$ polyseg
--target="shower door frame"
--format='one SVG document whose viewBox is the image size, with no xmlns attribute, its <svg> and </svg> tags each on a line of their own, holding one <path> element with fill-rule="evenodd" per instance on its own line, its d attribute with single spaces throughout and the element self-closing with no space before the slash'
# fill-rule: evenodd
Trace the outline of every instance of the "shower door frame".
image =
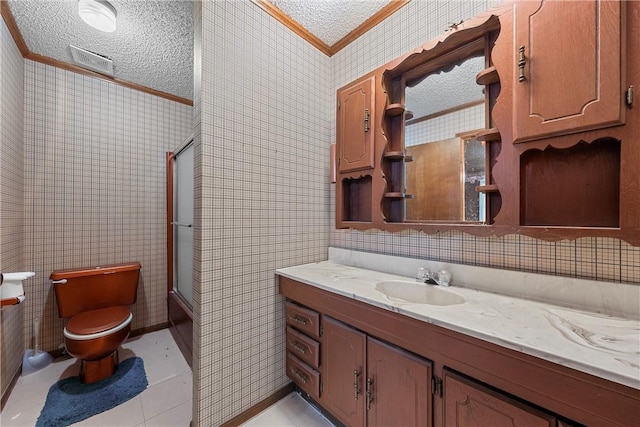
<svg viewBox="0 0 640 427">
<path fill-rule="evenodd" d="M 167 189 L 166 193 L 167 233 L 167 289 L 168 293 L 167 302 L 169 329 L 180 350 L 185 358 L 189 366 L 192 366 L 193 344 L 193 317 L 192 310 L 174 290 L 174 176 L 175 155 L 194 142 L 191 140 L 178 149 L 176 152 L 166 152 L 166 158 L 167 180 L 166 185 Z"/>
</svg>

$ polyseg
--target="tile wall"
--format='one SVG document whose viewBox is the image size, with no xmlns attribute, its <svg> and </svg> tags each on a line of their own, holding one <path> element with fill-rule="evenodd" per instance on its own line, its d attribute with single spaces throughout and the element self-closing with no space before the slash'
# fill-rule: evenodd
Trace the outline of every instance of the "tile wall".
<svg viewBox="0 0 640 427">
<path fill-rule="evenodd" d="M 199 284 L 194 296 L 201 304 L 196 323 L 196 366 L 199 373 L 195 393 L 197 424 L 203 426 L 219 425 L 269 396 L 289 382 L 285 375 L 284 306 L 275 281 L 274 269 L 326 259 L 331 222 L 331 197 L 328 162 L 334 116 L 334 94 L 330 59 L 286 28 L 251 1 L 203 1 L 201 118 L 202 125 L 200 190 L 201 225 L 196 231 L 200 262 L 197 273 Z"/>
<path fill-rule="evenodd" d="M 32 321 L 41 316 L 41 348 L 49 351 L 57 349 L 62 342 L 63 321 L 58 318 L 54 294 L 47 278 L 53 270 L 140 260 L 142 269 L 137 302 L 133 308 L 133 329 L 156 326 L 166 322 L 166 175 L 165 154 L 185 141 L 192 129 L 192 107 L 123 87 L 104 80 L 78 74 L 32 61 L 25 60 L 24 115 L 25 125 L 25 266 L 37 273 L 26 303 L 24 332 L 27 349 L 32 347 Z"/>
<path fill-rule="evenodd" d="M 608 281 L 640 283 L 640 248 L 633 247 L 622 241 L 606 238 L 584 238 L 573 241 L 545 242 L 524 236 L 512 235 L 501 237 L 475 237 L 459 232 L 448 232 L 432 235 L 411 231 L 392 233 L 373 230 L 367 231 L 339 230 L 331 229 L 330 245 L 343 248 L 419 258 L 440 260 L 505 269 L 511 269 Z M 470 18 L 491 7 L 494 1 L 446 1 L 414 0 L 338 53 L 333 57 L 334 90 L 409 51 L 413 50 L 425 42 L 443 32 L 451 23 Z"/>
<path fill-rule="evenodd" d="M 24 271 L 26 267 L 24 260 L 23 212 L 24 208 L 23 193 L 24 175 L 24 125 L 23 112 L 24 62 L 3 19 L 0 18 L 0 272 Z M 24 319 L 24 303 L 16 306 L 7 306 L 0 310 L 0 395 L 4 396 L 6 390 L 21 365 L 24 347 L 23 329 Z"/>
</svg>

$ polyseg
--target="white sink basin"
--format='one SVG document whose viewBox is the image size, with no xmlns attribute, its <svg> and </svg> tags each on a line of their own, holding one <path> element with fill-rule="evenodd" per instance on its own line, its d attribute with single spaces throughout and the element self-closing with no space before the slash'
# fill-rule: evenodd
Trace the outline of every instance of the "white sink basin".
<svg viewBox="0 0 640 427">
<path fill-rule="evenodd" d="M 454 293 L 433 285 L 403 281 L 384 281 L 376 284 L 376 290 L 384 294 L 390 300 L 410 303 L 436 305 L 437 306 L 444 306 L 464 303 L 466 299 Z"/>
</svg>

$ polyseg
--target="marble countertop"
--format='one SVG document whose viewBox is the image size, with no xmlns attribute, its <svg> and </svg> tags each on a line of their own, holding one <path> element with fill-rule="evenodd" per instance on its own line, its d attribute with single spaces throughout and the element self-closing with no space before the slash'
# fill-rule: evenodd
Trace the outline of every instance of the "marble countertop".
<svg viewBox="0 0 640 427">
<path fill-rule="evenodd" d="M 640 321 L 580 310 L 462 287 L 453 286 L 446 288 L 436 287 L 435 292 L 443 291 L 464 298 L 464 302 L 451 305 L 438 305 L 411 303 L 384 293 L 376 288 L 376 284 L 385 281 L 405 282 L 388 284 L 391 289 L 396 286 L 433 286 L 419 284 L 413 278 L 345 265 L 332 261 L 314 263 L 279 269 L 275 273 L 309 285 L 455 331 L 625 385 L 640 390 Z"/>
</svg>

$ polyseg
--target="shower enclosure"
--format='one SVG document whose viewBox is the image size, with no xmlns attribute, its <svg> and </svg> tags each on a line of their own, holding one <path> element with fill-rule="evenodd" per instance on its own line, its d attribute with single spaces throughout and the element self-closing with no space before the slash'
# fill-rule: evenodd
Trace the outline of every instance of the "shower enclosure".
<svg viewBox="0 0 640 427">
<path fill-rule="evenodd" d="M 193 325 L 192 307 L 193 287 L 193 212 L 194 206 L 193 141 L 190 141 L 174 153 L 167 153 L 167 218 L 168 308 L 170 330 L 189 365 L 191 365 L 192 355 Z"/>
</svg>

